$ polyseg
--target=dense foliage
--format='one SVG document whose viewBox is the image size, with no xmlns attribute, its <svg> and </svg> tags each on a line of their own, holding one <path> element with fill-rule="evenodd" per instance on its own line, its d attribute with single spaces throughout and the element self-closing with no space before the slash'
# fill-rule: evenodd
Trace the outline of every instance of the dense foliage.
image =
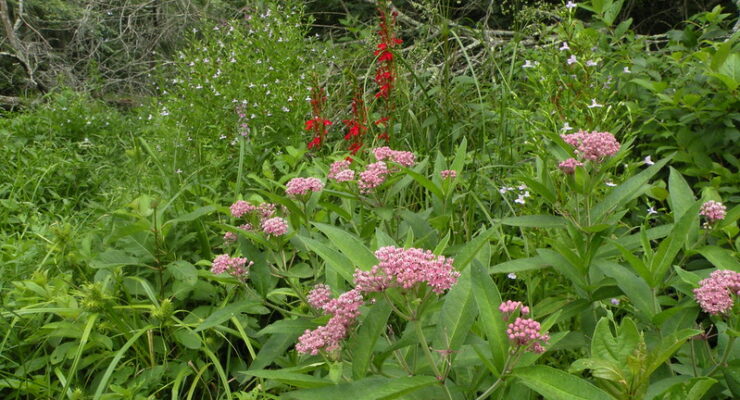
<svg viewBox="0 0 740 400">
<path fill-rule="evenodd" d="M 407 4 L 372 3 L 373 25 L 363 25 L 368 7 L 353 5 L 362 15 L 344 14 L 342 36 L 313 36 L 310 23 L 330 17 L 309 13 L 300 1 L 254 1 L 227 20 L 207 20 L 191 29 L 172 59 L 147 70 L 157 93 L 139 106 L 121 111 L 78 91 L 54 89 L 37 106 L 0 118 L 0 261 L 3 273 L 0 279 L 0 394 L 3 398 L 134 399 L 163 398 L 294 399 L 726 399 L 740 397 L 740 322 L 737 299 L 740 294 L 740 130 L 740 45 L 736 19 L 720 7 L 692 15 L 681 28 L 658 36 L 642 36 L 629 17 L 634 1 L 593 0 L 514 10 L 517 30 L 500 32 L 488 25 L 458 24 L 455 14 L 486 12 L 478 1 L 461 8 L 430 2 L 410 18 Z"/>
</svg>

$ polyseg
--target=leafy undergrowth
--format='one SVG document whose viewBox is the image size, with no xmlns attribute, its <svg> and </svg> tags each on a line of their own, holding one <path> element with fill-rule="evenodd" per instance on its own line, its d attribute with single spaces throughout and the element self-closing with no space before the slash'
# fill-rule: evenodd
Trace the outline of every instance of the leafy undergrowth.
<svg viewBox="0 0 740 400">
<path fill-rule="evenodd" d="M 1 119 L 0 205 L 1 263 L 0 397 L 11 399 L 146 399 L 150 398 L 223 399 L 720 399 L 740 397 L 737 297 L 740 293 L 738 177 L 738 33 L 729 30 L 734 21 L 719 8 L 694 16 L 684 30 L 671 31 L 663 43 L 632 33 L 629 20 L 617 20 L 623 1 L 568 2 L 555 10 L 558 23 L 532 24 L 503 43 L 480 47 L 490 31 L 448 24 L 423 36 L 389 4 L 381 1 L 373 26 L 353 26 L 342 40 L 306 38 L 308 22 L 299 2 L 259 2 L 238 18 L 194 33 L 188 49 L 156 71 L 161 95 L 135 110 L 120 111 L 82 95 L 60 90 L 36 108 Z M 437 22 L 443 15 L 431 7 L 422 14 Z"/>
</svg>

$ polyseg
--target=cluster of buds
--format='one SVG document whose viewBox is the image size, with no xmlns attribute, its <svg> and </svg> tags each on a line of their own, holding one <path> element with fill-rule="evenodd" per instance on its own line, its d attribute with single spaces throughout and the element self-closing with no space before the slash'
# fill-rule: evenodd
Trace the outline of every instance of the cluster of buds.
<svg viewBox="0 0 740 400">
<path fill-rule="evenodd" d="M 212 261 L 212 266 L 211 271 L 215 274 L 221 274 L 227 272 L 232 275 L 239 278 L 246 278 L 248 274 L 248 268 L 252 266 L 255 263 L 242 257 L 231 257 L 227 254 L 221 254 Z"/>
<path fill-rule="evenodd" d="M 517 316 L 514 321 L 508 324 L 506 333 L 509 339 L 516 348 L 516 350 L 522 349 L 536 353 L 543 353 L 545 350 L 544 346 L 550 339 L 549 334 L 541 332 L 541 327 L 540 323 L 530 318 L 524 318 Z M 517 309 L 520 315 L 528 315 L 530 311 L 529 307 L 520 302 L 508 300 L 500 304 L 499 310 L 503 315 L 504 321 L 509 321 L 516 314 Z"/>
<path fill-rule="evenodd" d="M 289 181 L 286 185 L 286 194 L 293 197 L 306 195 L 310 192 L 318 192 L 324 189 L 324 185 L 322 181 L 317 178 L 311 177 L 309 178 L 294 178 Z"/>
<path fill-rule="evenodd" d="M 730 313 L 734 306 L 734 297 L 740 295 L 740 273 L 729 270 L 717 270 L 712 272 L 709 278 L 703 280 L 699 283 L 700 287 L 694 290 L 695 297 L 697 302 L 704 311 L 713 315 Z"/>
<path fill-rule="evenodd" d="M 726 206 L 721 203 L 716 201 L 711 200 L 704 203 L 701 208 L 699 215 L 706 217 L 706 222 L 704 223 L 704 227 L 707 228 L 719 221 L 724 219 L 726 215 Z"/>
<path fill-rule="evenodd" d="M 564 141 L 573 147 L 576 155 L 583 160 L 595 163 L 600 163 L 607 157 L 615 155 L 619 150 L 621 146 L 612 133 L 606 132 L 594 132 L 579 131 L 572 134 L 564 134 L 560 136 Z M 584 166 L 583 162 L 574 158 L 570 158 L 558 164 L 560 169 L 563 173 L 570 175 L 574 173 L 577 167 Z"/>
</svg>

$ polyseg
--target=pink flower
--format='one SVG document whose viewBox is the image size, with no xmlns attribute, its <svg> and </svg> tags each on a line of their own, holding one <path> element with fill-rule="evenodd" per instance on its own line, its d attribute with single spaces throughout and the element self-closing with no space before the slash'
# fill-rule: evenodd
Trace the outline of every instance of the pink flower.
<svg viewBox="0 0 740 400">
<path fill-rule="evenodd" d="M 322 309 L 331 299 L 331 291 L 328 285 L 322 284 L 318 284 L 310 291 L 307 297 L 308 304 L 317 309 Z"/>
<path fill-rule="evenodd" d="M 523 347 L 527 350 L 537 353 L 541 353 L 545 350 L 543 346 L 550 339 L 549 335 L 540 333 L 541 327 L 540 323 L 532 319 L 517 318 L 513 323 L 508 324 L 507 335 L 510 340 L 517 346 Z"/>
<path fill-rule="evenodd" d="M 330 351 L 338 349 L 341 341 L 345 338 L 350 327 L 359 315 L 359 309 L 364 302 L 362 295 L 359 290 L 354 289 L 344 293 L 336 299 L 330 299 L 330 291 L 327 285 L 317 285 L 309 296 L 309 303 L 318 305 L 327 314 L 332 315 L 331 319 L 324 325 L 312 330 L 306 330 L 296 345 L 296 350 L 301 353 L 315 355 L 321 350 Z"/>
<path fill-rule="evenodd" d="M 286 186 L 286 194 L 293 196 L 304 195 L 310 192 L 318 192 L 324 189 L 324 184 L 317 178 L 312 177 L 308 178 L 294 178 L 289 181 Z"/>
<path fill-rule="evenodd" d="M 383 183 L 389 173 L 386 163 L 381 161 L 367 165 L 366 170 L 360 173 L 358 185 L 361 193 L 368 193 Z"/>
<path fill-rule="evenodd" d="M 525 315 L 529 314 L 529 307 L 523 305 L 522 303 L 517 301 L 508 300 L 501 303 L 498 310 L 502 313 L 505 320 L 508 320 L 512 313 L 519 309 L 521 314 Z"/>
<path fill-rule="evenodd" d="M 415 248 L 404 249 L 392 246 L 387 246 L 376 251 L 375 255 L 380 262 L 368 272 L 356 270 L 355 275 L 355 282 L 357 289 L 361 291 L 372 292 L 382 291 L 390 287 L 399 286 L 408 289 L 419 283 L 426 283 L 436 293 L 440 294 L 454 285 L 460 275 L 452 265 L 453 259 L 434 255 L 431 251 Z"/>
<path fill-rule="evenodd" d="M 415 157 L 413 153 L 406 151 L 399 151 L 393 150 L 386 146 L 383 146 L 372 150 L 376 160 L 381 161 L 389 160 L 394 162 L 403 166 L 409 167 L 415 165 Z"/>
<path fill-rule="evenodd" d="M 238 218 L 245 214 L 249 213 L 255 210 L 257 208 L 246 201 L 240 200 L 230 206 L 230 210 L 233 217 Z"/>
<path fill-rule="evenodd" d="M 726 207 L 720 202 L 711 200 L 706 202 L 702 206 L 699 214 L 707 219 L 707 222 L 710 224 L 721 220 L 725 218 L 726 214 Z"/>
<path fill-rule="evenodd" d="M 269 203 L 261 203 L 256 209 L 260 215 L 261 219 L 265 219 L 269 218 L 273 216 L 276 210 L 276 208 L 275 204 Z"/>
<path fill-rule="evenodd" d="M 442 179 L 453 179 L 457 177 L 457 172 L 454 170 L 443 170 L 439 172 Z"/>
<path fill-rule="evenodd" d="M 343 161 L 338 161 L 331 164 L 330 169 L 328 176 L 328 179 L 334 180 L 338 182 L 344 182 L 348 181 L 353 180 L 355 176 L 355 172 L 353 170 L 349 169 L 350 165 L 350 161 L 346 160 L 341 160 Z"/>
<path fill-rule="evenodd" d="M 250 231 L 254 229 L 253 228 L 252 224 L 248 223 L 246 223 L 239 226 L 238 227 L 238 228 L 246 231 Z"/>
<path fill-rule="evenodd" d="M 261 225 L 263 232 L 269 236 L 281 236 L 287 233 L 288 229 L 288 225 L 286 221 L 282 218 L 278 217 L 273 218 L 265 219 Z"/>
<path fill-rule="evenodd" d="M 618 152 L 620 148 L 620 144 L 610 132 L 598 132 L 594 131 L 589 133 L 584 131 L 579 131 L 572 134 L 565 134 L 560 136 L 564 141 L 574 147 L 577 154 L 587 160 L 595 162 L 601 162 L 606 156 L 612 156 Z"/>
<path fill-rule="evenodd" d="M 245 258 L 235 257 L 233 258 L 226 254 L 223 254 L 216 257 L 212 262 L 212 266 L 211 271 L 215 274 L 220 274 L 226 272 L 238 277 L 245 277 L 248 273 L 247 267 L 248 268 L 254 264 L 251 260 L 247 265 L 248 260 Z"/>
<path fill-rule="evenodd" d="M 574 174 L 575 172 L 576 167 L 583 166 L 583 163 L 582 163 L 578 161 L 573 158 L 570 158 L 565 160 L 558 165 L 558 168 L 564 173 L 568 175 Z"/>
<path fill-rule="evenodd" d="M 229 231 L 224 234 L 223 239 L 225 243 L 226 244 L 230 244 L 236 242 L 237 238 L 237 235 L 234 233 Z"/>
<path fill-rule="evenodd" d="M 728 270 L 715 270 L 710 277 L 699 282 L 700 287 L 694 290 L 696 301 L 705 312 L 715 315 L 717 314 L 726 313 L 732 309 L 734 305 L 733 295 L 740 295 L 740 273 Z"/>
</svg>

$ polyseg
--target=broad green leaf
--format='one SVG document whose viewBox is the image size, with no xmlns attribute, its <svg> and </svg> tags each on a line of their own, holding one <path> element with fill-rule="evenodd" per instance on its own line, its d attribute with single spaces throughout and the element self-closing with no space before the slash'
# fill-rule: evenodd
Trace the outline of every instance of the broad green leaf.
<svg viewBox="0 0 740 400">
<path fill-rule="evenodd" d="M 194 329 L 194 332 L 198 332 L 215 327 L 219 325 L 240 313 L 249 311 L 253 311 L 258 307 L 262 307 L 261 303 L 253 301 L 242 301 L 242 302 L 231 304 L 223 308 L 217 310 L 212 313 Z"/>
<path fill-rule="evenodd" d="M 688 184 L 680 173 L 672 167 L 670 167 L 669 183 L 669 202 L 673 214 L 674 222 L 677 223 L 682 215 L 688 210 L 695 200 L 693 192 Z"/>
<path fill-rule="evenodd" d="M 330 268 L 340 275 L 348 282 L 353 282 L 354 269 L 351 261 L 343 254 L 321 242 L 298 234 L 298 239 L 304 243 L 309 249 L 319 255 L 324 260 L 327 267 Z"/>
<path fill-rule="evenodd" d="M 508 351 L 509 346 L 508 339 L 506 335 L 506 324 L 498 308 L 502 300 L 497 287 L 484 268 L 476 263 L 472 268 L 472 277 L 474 298 L 478 308 L 481 325 L 491 349 L 494 364 L 498 371 L 502 370 Z"/>
<path fill-rule="evenodd" d="M 398 398 L 404 395 L 433 384 L 438 381 L 433 377 L 427 376 L 413 376 L 411 377 L 385 378 L 379 377 L 371 377 L 356 381 L 336 385 L 313 389 L 306 389 L 293 392 L 285 393 L 282 396 L 288 399 L 305 400 L 328 400 L 333 399 L 370 400 L 388 400 Z"/>
<path fill-rule="evenodd" d="M 288 371 L 280 370 L 263 370 L 250 370 L 238 372 L 241 374 L 273 380 L 300 388 L 314 388 L 332 385 L 332 382 L 327 379 L 321 378 L 311 375 Z"/>
<path fill-rule="evenodd" d="M 370 309 L 366 316 L 360 324 L 357 334 L 352 337 L 348 346 L 352 352 L 352 371 L 353 379 L 358 380 L 366 376 L 377 340 L 381 337 L 386 328 L 386 325 L 391 312 L 391 306 L 383 299 L 379 299 Z"/>
<path fill-rule="evenodd" d="M 471 268 L 468 268 L 462 273 L 457 282 L 448 293 L 444 296 L 444 303 L 439 314 L 439 322 L 437 325 L 437 334 L 435 345 L 440 349 L 449 349 L 454 351 L 458 350 L 465 340 L 474 322 L 477 315 L 477 311 L 473 294 L 471 276 Z"/>
<path fill-rule="evenodd" d="M 656 309 L 656 302 L 653 296 L 653 293 L 650 287 L 644 279 L 634 274 L 618 263 L 604 260 L 598 260 L 594 262 L 604 274 L 615 279 L 617 285 L 633 303 L 639 311 L 643 312 L 650 320 L 659 310 Z"/>
<path fill-rule="evenodd" d="M 585 282 L 584 277 L 574 265 L 564 257 L 555 251 L 548 249 L 537 249 L 538 257 L 544 264 L 552 266 L 555 270 L 571 280 L 572 283 L 580 287 L 585 287 Z"/>
<path fill-rule="evenodd" d="M 441 188 L 436 185 L 430 180 L 424 176 L 419 173 L 412 170 L 408 168 L 404 168 L 403 171 L 418 183 L 440 199 L 444 200 L 444 194 Z"/>
<path fill-rule="evenodd" d="M 257 370 L 262 369 L 272 364 L 275 359 L 283 355 L 289 347 L 294 346 L 298 338 L 303 332 L 297 333 L 285 333 L 273 334 L 267 341 L 263 343 L 258 353 L 256 358 L 249 367 L 252 369 Z"/>
<path fill-rule="evenodd" d="M 489 273 L 505 273 L 526 271 L 533 270 L 542 269 L 547 267 L 538 256 L 511 260 L 496 265 L 489 268 Z"/>
<path fill-rule="evenodd" d="M 466 244 L 454 257 L 454 265 L 457 270 L 464 270 L 467 266 L 476 256 L 481 249 L 497 231 L 495 227 L 493 227 L 481 233 Z"/>
<path fill-rule="evenodd" d="M 546 366 L 532 366 L 530 367 L 518 368 L 513 371 L 513 375 L 521 380 L 526 386 L 540 394 L 547 400 L 613 400 L 611 396 L 591 383 L 581 378 L 558 369 Z"/>
<path fill-rule="evenodd" d="M 657 287 L 664 278 L 665 274 L 671 266 L 674 259 L 678 253 L 683 247 L 690 229 L 697 223 L 698 217 L 698 213 L 700 206 L 699 202 L 695 202 L 684 214 L 681 218 L 679 222 L 675 224 L 669 236 L 662 241 L 652 259 L 650 268 L 652 275 L 651 287 Z"/>
<path fill-rule="evenodd" d="M 523 216 L 508 217 L 501 219 L 501 223 L 505 225 L 523 227 L 550 228 L 558 228 L 567 226 L 568 222 L 565 218 L 559 216 L 545 215 L 525 215 Z"/>
<path fill-rule="evenodd" d="M 740 272 L 740 263 L 738 260 L 737 255 L 734 255 L 732 251 L 715 246 L 705 246 L 698 250 L 698 252 L 713 264 L 717 269 L 728 269 L 736 272 Z"/>
<path fill-rule="evenodd" d="M 684 329 L 662 339 L 657 349 L 652 349 L 649 353 L 647 362 L 646 375 L 650 375 L 662 364 L 667 360 L 690 338 L 704 332 L 702 330 L 690 329 Z"/>
<path fill-rule="evenodd" d="M 89 266 L 96 269 L 103 268 L 111 268 L 121 266 L 145 266 L 153 260 L 148 257 L 144 258 L 132 255 L 124 251 L 116 249 L 108 249 L 102 253 L 95 259 L 90 262 Z"/>
<path fill-rule="evenodd" d="M 279 320 L 265 327 L 257 332 L 254 336 L 257 337 L 263 336 L 267 334 L 272 334 L 281 333 L 285 334 L 300 335 L 307 329 L 313 328 L 316 324 L 304 318 L 299 318 L 297 319 L 287 319 Z"/>
<path fill-rule="evenodd" d="M 467 140 L 464 136 L 462 140 L 457 147 L 454 159 L 452 163 L 452 169 L 461 173 L 463 169 L 465 163 L 467 146 Z"/>
<path fill-rule="evenodd" d="M 572 373 L 581 372 L 589 369 L 592 376 L 614 382 L 627 381 L 621 366 L 612 361 L 602 359 L 588 358 L 581 358 L 572 363 L 568 371 Z"/>
<path fill-rule="evenodd" d="M 378 261 L 372 252 L 355 236 L 348 232 L 333 226 L 319 223 L 313 223 L 319 230 L 327 236 L 334 246 L 358 267 L 364 270 L 369 270 L 372 266 L 376 265 Z"/>
<path fill-rule="evenodd" d="M 648 181 L 673 157 L 670 156 L 658 161 L 653 165 L 633 176 L 615 188 L 598 204 L 591 210 L 591 220 L 596 223 L 601 222 L 608 214 L 613 212 L 618 208 L 623 206 L 628 202 L 640 195 L 646 189 Z"/>
<path fill-rule="evenodd" d="M 613 335 L 610 327 L 611 323 L 606 317 L 602 317 L 595 328 L 591 344 L 591 358 L 609 361 L 616 365 L 625 366 L 630 355 L 639 347 L 642 340 L 639 332 L 634 322 L 628 317 L 622 320 L 622 324 L 617 327 L 617 337 Z"/>
<path fill-rule="evenodd" d="M 211 205 L 207 206 L 201 207 L 191 212 L 186 214 L 169 220 L 164 223 L 163 226 L 164 227 L 171 224 L 175 224 L 181 222 L 187 222 L 195 220 L 212 212 L 216 210 L 218 207 Z"/>
</svg>

